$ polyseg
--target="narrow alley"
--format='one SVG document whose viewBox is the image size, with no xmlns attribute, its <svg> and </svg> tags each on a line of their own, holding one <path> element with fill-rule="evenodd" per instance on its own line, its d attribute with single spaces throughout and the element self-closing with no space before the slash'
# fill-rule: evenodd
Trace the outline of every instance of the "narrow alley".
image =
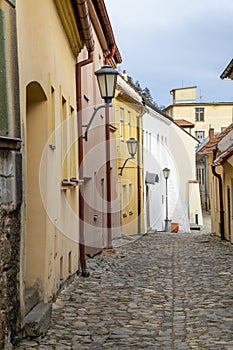
<svg viewBox="0 0 233 350">
<path fill-rule="evenodd" d="M 146 235 L 130 243 L 117 248 L 112 252 L 107 252 L 87 261 L 91 274 L 89 278 L 77 277 L 70 286 L 62 292 L 54 305 L 53 310 L 52 324 L 47 334 L 39 340 L 23 340 L 17 349 L 63 350 L 74 349 L 78 350 L 87 349 L 161 349 L 165 350 L 206 349 L 212 350 L 233 349 L 233 268 L 232 264 L 233 254 L 233 246 L 212 235 L 199 232 L 188 234 L 170 234 L 160 233 Z"/>
</svg>

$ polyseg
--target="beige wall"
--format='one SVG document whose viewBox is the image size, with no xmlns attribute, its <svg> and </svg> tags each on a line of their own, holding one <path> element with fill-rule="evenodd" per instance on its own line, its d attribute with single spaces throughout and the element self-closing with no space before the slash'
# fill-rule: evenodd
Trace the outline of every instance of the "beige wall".
<svg viewBox="0 0 233 350">
<path fill-rule="evenodd" d="M 75 58 L 71 50 L 53 1 L 49 0 L 34 1 L 26 0 L 17 2 L 17 19 L 20 81 L 20 94 L 23 143 L 24 163 L 24 186 L 26 194 L 24 200 L 25 236 L 23 237 L 22 256 L 23 275 L 27 286 L 35 286 L 39 289 L 44 300 L 49 300 L 57 291 L 62 281 L 78 269 L 78 219 L 77 215 L 78 207 L 78 187 L 67 190 L 61 190 L 62 170 L 62 156 L 64 156 L 64 138 L 61 142 L 62 131 L 61 124 L 65 108 L 68 119 L 70 115 L 70 108 L 75 109 L 76 102 L 75 89 Z M 74 118 L 68 126 L 68 136 L 78 127 Z M 55 137 L 48 139 L 54 127 L 58 128 Z M 77 164 L 75 164 L 76 174 L 78 178 Z M 72 173 L 67 169 L 67 177 Z M 71 217 L 74 224 L 70 226 Z M 53 97 L 50 89 L 53 88 Z M 36 83 L 32 85 L 28 85 L 32 82 Z"/>
<path fill-rule="evenodd" d="M 196 180 L 195 161 L 195 147 L 197 143 L 194 138 L 190 137 L 190 135 L 172 123 L 170 131 L 170 145 L 176 166 L 176 167 L 180 181 L 181 190 L 184 197 L 187 202 L 189 197 L 188 192 L 188 180 Z"/>
<path fill-rule="evenodd" d="M 175 103 L 179 101 L 191 101 L 196 102 L 196 86 L 192 87 L 191 87 L 176 89 L 172 90 L 171 92 L 173 95 L 173 103 Z"/>
<path fill-rule="evenodd" d="M 189 214 L 189 223 L 195 223 L 195 214 L 199 215 L 198 216 L 198 221 L 199 225 L 203 224 L 202 212 L 200 203 L 199 199 L 200 197 L 199 186 L 196 182 L 196 169 L 195 152 L 195 148 L 198 142 L 186 132 L 172 122 L 170 132 L 170 142 L 169 144 L 172 151 L 174 162 L 179 180 L 179 184 L 182 194 L 183 199 L 187 206 Z"/>
<path fill-rule="evenodd" d="M 195 126 L 192 130 L 192 135 L 196 136 L 195 135 L 195 131 L 204 131 L 205 133 L 204 137 L 208 137 L 208 132 L 210 127 L 214 128 L 215 132 L 221 132 L 221 127 L 227 127 L 232 122 L 233 114 L 233 103 L 229 104 L 225 103 L 219 104 L 193 104 L 179 104 L 170 106 L 165 109 L 165 112 L 173 118 L 174 120 L 179 119 L 184 119 L 191 122 L 195 124 Z M 200 107 L 204 108 L 204 121 L 195 122 L 195 109 Z"/>
</svg>

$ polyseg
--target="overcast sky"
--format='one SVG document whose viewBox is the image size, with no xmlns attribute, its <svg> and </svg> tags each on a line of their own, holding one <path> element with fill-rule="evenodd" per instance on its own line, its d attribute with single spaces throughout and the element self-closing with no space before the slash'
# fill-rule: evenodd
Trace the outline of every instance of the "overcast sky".
<svg viewBox="0 0 233 350">
<path fill-rule="evenodd" d="M 197 85 L 197 100 L 206 102 L 233 101 L 233 81 L 220 79 L 220 75 L 233 57 L 233 0 L 137 0 L 105 0 L 106 5 L 118 48 L 123 58 L 122 64 L 118 68 L 121 73 L 125 68 L 134 81 L 138 80 L 143 88 L 148 87 L 159 106 L 163 105 L 167 106 L 172 103 L 170 89 Z"/>
</svg>

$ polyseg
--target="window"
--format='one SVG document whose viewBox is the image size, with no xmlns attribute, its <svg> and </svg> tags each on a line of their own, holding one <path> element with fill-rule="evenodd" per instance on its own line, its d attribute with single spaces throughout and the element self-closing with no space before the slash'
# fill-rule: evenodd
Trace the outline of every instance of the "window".
<svg viewBox="0 0 233 350">
<path fill-rule="evenodd" d="M 149 133 L 149 138 L 148 145 L 148 149 L 151 153 L 151 133 Z"/>
<path fill-rule="evenodd" d="M 61 120 L 62 124 L 61 128 L 62 138 L 62 146 L 61 150 L 62 162 L 62 179 L 68 179 L 68 167 L 67 148 L 68 137 L 67 118 L 67 107 L 66 100 L 62 95 L 62 101 Z"/>
<path fill-rule="evenodd" d="M 74 114 L 74 109 L 71 105 L 70 107 L 70 120 L 69 124 L 70 130 L 70 177 L 76 177 L 76 161 L 77 157 L 76 146 L 76 142 L 77 138 L 76 133 L 76 120 Z"/>
<path fill-rule="evenodd" d="M 199 168 L 197 168 L 197 179 L 201 185 L 201 169 Z"/>
<path fill-rule="evenodd" d="M 128 138 L 132 137 L 131 136 L 131 113 L 132 112 L 128 111 Z"/>
<path fill-rule="evenodd" d="M 127 197 L 126 198 L 127 192 L 126 185 L 122 185 L 122 191 L 121 206 L 121 210 L 125 210 L 124 209 L 126 205 Z"/>
<path fill-rule="evenodd" d="M 195 131 L 195 137 L 199 140 L 203 140 L 205 136 L 205 134 L 204 130 L 199 131 L 201 130 L 197 131 Z"/>
<path fill-rule="evenodd" d="M 130 182 L 129 187 L 129 198 L 128 199 L 129 203 L 130 203 L 132 196 L 133 192 L 132 191 L 132 185 Z"/>
<path fill-rule="evenodd" d="M 202 181 L 201 182 L 203 186 L 205 182 L 204 168 L 201 169 L 202 173 L 201 179 Z"/>
<path fill-rule="evenodd" d="M 195 121 L 204 121 L 204 108 L 195 108 Z"/>
<path fill-rule="evenodd" d="M 124 138 L 124 134 L 123 130 L 124 124 L 124 111 L 121 107 L 120 109 L 120 119 L 119 128 L 119 132 L 120 136 L 119 134 L 121 140 L 125 139 Z"/>
<path fill-rule="evenodd" d="M 50 98 L 50 111 L 49 126 L 51 137 L 51 145 L 55 146 L 55 90 L 51 85 Z"/>
<path fill-rule="evenodd" d="M 60 260 L 60 280 L 63 280 L 63 257 L 61 257 Z"/>
<path fill-rule="evenodd" d="M 72 271 L 72 252 L 70 251 L 68 255 L 68 271 L 70 275 Z"/>
</svg>

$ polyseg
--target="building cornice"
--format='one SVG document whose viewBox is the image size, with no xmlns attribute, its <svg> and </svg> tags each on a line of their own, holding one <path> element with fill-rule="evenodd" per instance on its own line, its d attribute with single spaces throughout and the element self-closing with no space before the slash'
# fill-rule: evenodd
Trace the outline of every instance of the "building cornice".
<svg viewBox="0 0 233 350">
<path fill-rule="evenodd" d="M 78 55 L 84 46 L 84 43 L 80 36 L 79 30 L 77 24 L 77 20 L 74 13 L 72 4 L 70 0 L 54 0 L 55 4 L 65 32 L 74 56 L 78 56 Z"/>
<path fill-rule="evenodd" d="M 221 79 L 229 78 L 229 79 L 233 80 L 233 58 L 228 65 L 220 76 Z"/>
<path fill-rule="evenodd" d="M 165 111 L 165 112 L 170 109 L 178 107 L 191 107 L 189 106 L 195 107 L 212 106 L 216 106 L 220 105 L 221 106 L 226 105 L 233 106 L 233 101 L 231 102 L 199 102 L 191 103 L 193 102 L 187 103 L 180 103 L 172 104 L 164 108 L 163 111 Z"/>
<path fill-rule="evenodd" d="M 94 25 L 100 25 L 106 41 L 107 45 L 107 51 L 104 52 L 105 57 L 109 57 L 109 59 L 111 62 L 113 66 L 122 62 L 122 59 L 119 50 L 117 46 L 109 18 L 105 4 L 103 0 L 88 0 L 88 3 L 90 11 L 90 15 L 93 16 L 95 12 L 95 16 L 97 15 L 98 19 L 96 22 L 96 18 L 92 16 L 92 21 Z M 110 58 L 109 55 L 114 47 L 114 51 Z M 90 9 L 94 7 L 95 11 L 94 12 Z M 97 30 L 96 31 L 98 36 L 98 33 L 102 33 Z"/>
</svg>

